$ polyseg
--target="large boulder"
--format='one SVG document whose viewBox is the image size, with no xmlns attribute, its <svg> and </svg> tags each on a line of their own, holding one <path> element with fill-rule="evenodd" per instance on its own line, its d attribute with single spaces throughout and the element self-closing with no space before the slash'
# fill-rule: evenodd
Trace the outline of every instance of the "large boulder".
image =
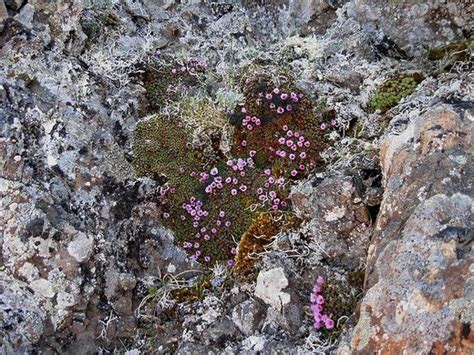
<svg viewBox="0 0 474 355">
<path fill-rule="evenodd" d="M 353 332 L 350 345 L 340 347 L 340 353 L 364 354 L 379 351 L 383 353 L 468 353 L 474 349 L 472 328 L 474 287 L 472 275 L 472 208 L 473 110 L 464 101 L 455 106 L 441 105 L 432 109 L 422 116 L 410 123 L 402 134 L 390 136 L 382 143 L 381 159 L 384 176 L 385 193 L 370 246 L 365 282 L 367 291 L 360 307 L 360 318 Z"/>
</svg>

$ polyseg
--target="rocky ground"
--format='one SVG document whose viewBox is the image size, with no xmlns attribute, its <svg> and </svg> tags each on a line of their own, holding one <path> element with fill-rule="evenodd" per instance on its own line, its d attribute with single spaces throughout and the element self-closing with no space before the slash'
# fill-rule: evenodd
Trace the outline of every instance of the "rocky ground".
<svg viewBox="0 0 474 355">
<path fill-rule="evenodd" d="M 257 1 L 89 0 L 0 0 L 0 195 L 0 353 L 197 353 L 327 353 L 348 354 L 449 353 L 466 354 L 474 352 L 474 296 L 472 244 L 473 124 L 472 28 L 474 8 L 470 1 L 300 0 Z M 239 129 L 232 122 L 241 107 L 248 107 L 255 78 L 301 92 L 309 109 L 295 108 L 295 124 L 312 122 L 308 134 L 319 142 L 311 172 L 294 175 L 285 186 L 289 207 L 278 214 L 261 213 L 242 233 L 211 245 L 215 256 L 234 242 L 238 253 L 234 259 L 206 263 L 192 258 L 182 244 L 182 225 L 163 220 L 163 189 L 173 181 L 168 170 L 177 162 L 188 163 L 185 146 L 198 151 L 207 168 L 237 154 L 234 141 Z M 314 329 L 310 295 L 318 275 L 323 277 L 324 309 L 334 321 L 333 329 Z M 146 145 L 154 138 L 159 145 L 179 129 L 156 126 L 157 119 L 172 119 L 189 129 L 188 141 L 180 145 L 180 134 L 170 137 L 168 150 L 155 147 L 151 155 Z M 238 213 L 247 210 L 238 204 L 234 209 Z"/>
</svg>

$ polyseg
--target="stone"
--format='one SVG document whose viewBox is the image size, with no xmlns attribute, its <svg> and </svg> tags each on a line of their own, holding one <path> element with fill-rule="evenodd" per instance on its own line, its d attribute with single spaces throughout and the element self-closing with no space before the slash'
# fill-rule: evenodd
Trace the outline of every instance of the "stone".
<svg viewBox="0 0 474 355">
<path fill-rule="evenodd" d="M 92 252 L 93 248 L 93 238 L 88 238 L 85 234 L 80 232 L 76 238 L 72 241 L 68 245 L 67 249 L 70 255 L 74 257 L 78 262 L 82 262 L 88 258 Z"/>
<path fill-rule="evenodd" d="M 410 351 L 418 353 L 465 353 L 470 351 L 474 345 L 470 328 L 473 318 L 471 265 L 474 261 L 469 245 L 472 240 L 472 181 L 473 151 L 472 136 L 474 132 L 473 123 L 466 119 L 467 113 L 465 108 L 453 105 L 438 105 L 412 121 L 401 134 L 387 136 L 382 145 L 381 154 L 385 191 L 380 212 L 371 242 L 366 275 L 366 293 L 360 306 L 360 317 L 352 335 L 349 352 L 362 353 L 377 351 L 400 353 Z"/>
<path fill-rule="evenodd" d="M 361 195 L 356 185 L 355 178 L 351 176 L 329 176 L 322 180 L 314 178 L 294 187 L 292 191 L 291 198 L 296 211 L 302 216 L 309 219 L 308 232 L 317 244 L 323 249 L 325 254 L 330 256 L 334 260 L 352 270 L 356 270 L 365 262 L 367 255 L 367 246 L 372 230 L 371 221 L 366 205 L 354 201 L 361 200 Z"/>
<path fill-rule="evenodd" d="M 257 278 L 257 283 L 255 289 L 255 295 L 261 299 L 267 304 L 277 310 L 279 310 L 288 303 L 290 302 L 290 294 L 281 291 L 289 285 L 285 274 L 283 268 L 279 267 L 266 271 L 260 271 Z"/>
<path fill-rule="evenodd" d="M 264 315 L 264 310 L 257 301 L 251 299 L 243 302 L 235 306 L 232 312 L 232 320 L 240 331 L 245 335 L 248 336 L 254 333 L 259 327 Z"/>
</svg>

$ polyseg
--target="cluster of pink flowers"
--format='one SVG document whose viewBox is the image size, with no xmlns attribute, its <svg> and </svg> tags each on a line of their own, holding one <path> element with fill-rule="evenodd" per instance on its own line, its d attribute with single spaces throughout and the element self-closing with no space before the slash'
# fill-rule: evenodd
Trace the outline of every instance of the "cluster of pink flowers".
<svg viewBox="0 0 474 355">
<path fill-rule="evenodd" d="M 314 287 L 310 296 L 310 300 L 312 304 L 311 309 L 313 313 L 314 321 L 313 327 L 318 330 L 324 326 L 326 329 L 330 330 L 334 328 L 334 321 L 327 314 L 323 314 L 323 308 L 325 301 L 324 297 L 319 293 L 321 293 L 321 289 L 325 281 L 322 276 L 318 276 Z"/>
<path fill-rule="evenodd" d="M 242 121 L 243 126 L 249 130 L 250 131 L 255 127 L 257 127 L 261 125 L 261 120 L 255 116 L 246 116 Z M 243 110 L 245 110 L 244 108 Z"/>
<path fill-rule="evenodd" d="M 270 210 L 277 211 L 280 207 L 284 208 L 288 206 L 287 202 L 279 195 L 277 190 L 283 188 L 287 180 L 283 177 L 278 178 L 272 175 L 270 169 L 265 169 L 263 174 L 267 177 L 263 183 L 264 184 L 257 189 L 257 193 L 259 201 L 263 203 L 270 202 L 271 204 Z"/>
<path fill-rule="evenodd" d="M 304 171 L 308 166 L 305 162 L 307 158 L 307 153 L 304 149 L 310 147 L 310 142 L 302 135 L 299 132 L 290 130 L 286 124 L 283 128 L 283 135 L 277 139 L 280 146 L 275 153 L 278 156 L 282 158 L 288 159 L 289 161 L 295 168 L 291 170 L 290 175 L 295 178 L 298 174 L 298 171 Z M 308 167 L 312 167 L 311 163 Z"/>
<path fill-rule="evenodd" d="M 259 98 L 257 102 L 261 103 L 263 98 L 270 109 L 275 109 L 278 114 L 282 114 L 286 112 L 290 112 L 294 109 L 293 105 L 297 103 L 304 95 L 301 93 L 298 94 L 294 92 L 289 93 L 283 92 L 278 88 L 274 88 L 274 89 L 268 92 L 264 93 L 259 93 Z"/>
</svg>

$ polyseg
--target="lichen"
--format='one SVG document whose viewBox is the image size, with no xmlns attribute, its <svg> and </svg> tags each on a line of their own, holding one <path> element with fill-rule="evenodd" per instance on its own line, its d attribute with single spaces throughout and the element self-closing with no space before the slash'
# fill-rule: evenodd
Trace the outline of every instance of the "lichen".
<svg viewBox="0 0 474 355">
<path fill-rule="evenodd" d="M 373 111 L 379 110 L 383 113 L 396 106 L 401 100 L 415 91 L 419 83 L 423 80 L 423 76 L 419 73 L 405 73 L 396 76 L 383 82 L 382 84 L 378 86 L 369 103 L 369 108 Z"/>
</svg>

